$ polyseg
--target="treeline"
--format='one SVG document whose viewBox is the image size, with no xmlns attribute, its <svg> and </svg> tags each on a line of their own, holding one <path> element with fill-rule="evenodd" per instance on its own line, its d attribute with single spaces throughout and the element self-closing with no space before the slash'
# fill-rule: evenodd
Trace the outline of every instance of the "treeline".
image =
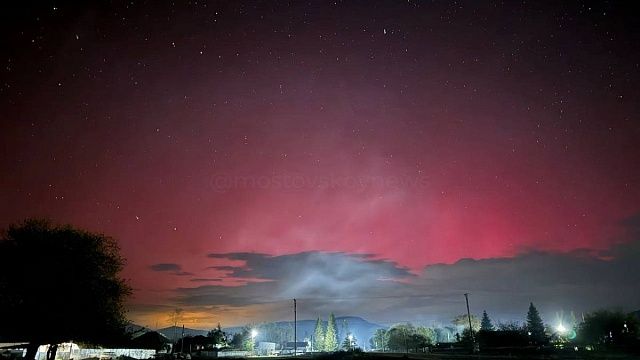
<svg viewBox="0 0 640 360">
<path fill-rule="evenodd" d="M 319 317 L 317 318 L 312 341 L 314 351 L 326 351 L 328 352 L 337 351 L 339 346 L 337 330 L 334 313 L 331 313 L 325 327 L 323 321 Z"/>
<path fill-rule="evenodd" d="M 637 314 L 623 312 L 619 310 L 600 310 L 585 314 L 582 319 L 578 320 L 573 316 L 558 319 L 556 324 L 544 324 L 543 320 L 535 307 L 531 302 L 525 324 L 511 323 L 494 325 L 486 311 L 484 311 L 480 326 L 474 339 L 466 328 L 459 342 L 468 345 L 473 341 L 477 341 L 481 348 L 504 347 L 522 347 L 533 346 L 538 348 L 549 347 L 562 349 L 566 348 L 576 350 L 607 350 L 616 349 L 621 350 L 640 351 L 640 322 Z"/>
<path fill-rule="evenodd" d="M 384 352 L 388 351 L 397 352 L 425 352 L 429 347 L 437 342 L 437 334 L 435 329 L 419 326 L 416 327 L 409 323 L 404 324 L 397 324 L 388 329 L 377 329 L 374 335 L 370 340 L 371 349 Z"/>
<path fill-rule="evenodd" d="M 471 315 L 457 315 L 451 322 L 454 327 L 445 327 L 431 328 L 413 325 L 409 323 L 393 325 L 388 329 L 378 329 L 370 340 L 369 345 L 372 350 L 384 352 L 424 352 L 441 350 L 462 349 L 487 351 L 499 349 L 523 349 L 536 350 L 567 349 L 571 351 L 614 350 L 640 352 L 640 328 L 638 314 L 628 314 L 621 311 L 601 310 L 586 314 L 579 321 L 573 315 L 566 318 L 558 317 L 555 324 L 545 324 L 534 304 L 530 303 L 525 322 L 494 323 L 487 312 L 483 311 L 481 318 Z M 470 323 L 472 331 L 468 330 Z"/>
<path fill-rule="evenodd" d="M 563 348 L 570 349 L 599 350 L 616 349 L 636 351 L 640 350 L 638 337 L 640 333 L 638 320 L 636 316 L 618 311 L 602 310 L 587 314 L 579 322 L 575 317 L 559 318 L 555 324 L 545 324 L 536 307 L 530 303 L 525 322 L 494 323 L 487 312 L 483 311 L 481 318 L 474 316 L 460 315 L 451 320 L 453 326 L 433 328 L 414 325 L 410 323 L 396 324 L 387 329 L 377 329 L 368 342 L 368 350 L 384 352 L 420 353 L 443 349 L 470 349 L 477 347 L 483 351 L 494 349 L 554 349 Z M 293 340 L 293 327 L 290 323 L 282 324 L 271 323 L 252 326 L 246 326 L 231 336 L 222 331 L 220 326 L 210 331 L 206 337 L 185 338 L 174 345 L 175 352 L 215 349 L 228 349 L 254 351 L 258 340 L 275 343 L 278 349 L 282 349 Z M 305 334 L 304 341 L 313 352 L 359 351 L 358 341 L 345 322 L 339 332 L 334 314 L 330 314 L 327 321 L 317 318 L 313 333 L 309 336 Z M 473 331 L 468 331 L 470 322 Z"/>
<path fill-rule="evenodd" d="M 341 323 L 341 329 L 338 330 L 335 317 L 333 313 L 331 313 L 326 324 L 321 318 L 317 318 L 314 330 L 311 339 L 311 351 L 316 352 L 332 352 L 340 350 L 350 351 L 361 350 L 358 345 L 358 340 L 355 334 L 350 330 L 348 321 L 344 318 Z"/>
</svg>

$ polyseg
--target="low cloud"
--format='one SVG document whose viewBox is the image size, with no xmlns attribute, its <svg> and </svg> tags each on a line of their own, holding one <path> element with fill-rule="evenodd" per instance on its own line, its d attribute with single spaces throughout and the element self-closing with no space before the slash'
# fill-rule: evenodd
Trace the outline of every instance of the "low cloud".
<svg viewBox="0 0 640 360">
<path fill-rule="evenodd" d="M 639 310 L 640 304 L 640 270 L 640 216 L 624 222 L 635 240 L 620 242 L 604 252 L 585 249 L 562 253 L 531 251 L 510 258 L 463 259 L 451 264 L 436 264 L 427 266 L 421 271 L 413 272 L 397 263 L 367 254 L 316 251 L 276 256 L 257 253 L 207 254 L 212 262 L 223 260 L 225 265 L 210 266 L 188 281 L 195 287 L 176 288 L 171 303 L 186 310 L 223 317 L 228 324 L 241 324 L 291 318 L 292 298 L 298 299 L 298 314 L 300 318 L 313 318 L 329 314 L 361 316 L 385 324 L 407 321 L 429 325 L 450 323 L 451 317 L 466 312 L 463 293 L 469 293 L 472 312 L 478 314 L 485 310 L 497 321 L 524 320 L 529 302 L 534 302 L 547 322 L 552 322 L 556 313 L 573 311 L 577 314 L 605 307 L 619 307 L 625 310 Z M 151 267 L 154 271 L 168 272 L 178 275 L 183 273 L 179 264 L 156 264 Z"/>
<path fill-rule="evenodd" d="M 531 252 L 511 258 L 502 258 L 477 260 L 465 259 L 450 265 L 434 265 L 426 267 L 416 283 L 411 284 L 413 290 L 437 296 L 443 301 L 436 301 L 424 308 L 427 312 L 437 314 L 460 312 L 461 308 L 451 306 L 456 299 L 462 299 L 460 295 L 465 292 L 471 293 L 472 306 L 477 313 L 486 310 L 503 320 L 522 319 L 528 303 L 533 301 L 541 311 L 549 319 L 558 311 L 574 311 L 578 313 L 604 307 L 620 307 L 630 310 L 640 309 L 639 288 L 631 284 L 640 283 L 640 242 L 635 242 L 614 247 L 611 251 L 594 256 L 591 251 L 577 251 L 562 253 Z"/>
<path fill-rule="evenodd" d="M 640 308 L 640 292 L 634 284 L 640 283 L 640 242 L 633 242 L 615 246 L 605 253 L 580 250 L 564 253 L 531 252 L 510 258 L 463 259 L 453 264 L 439 264 L 427 266 L 422 272 L 416 274 L 392 261 L 376 258 L 371 255 L 321 252 L 307 252 L 278 256 L 254 253 L 208 254 L 210 258 L 232 260 L 243 264 L 238 266 L 211 266 L 212 270 L 224 270 L 228 273 L 222 281 L 218 278 L 193 278 L 192 282 L 216 282 L 202 286 L 177 289 L 176 303 L 184 308 L 221 307 L 269 307 L 269 319 L 237 319 L 238 323 L 263 320 L 275 320 L 289 317 L 292 298 L 298 299 L 300 316 L 312 318 L 333 312 L 340 315 L 357 315 L 381 322 L 410 321 L 432 324 L 436 322 L 446 323 L 454 316 L 465 311 L 463 293 L 470 293 L 472 312 L 479 313 L 485 309 L 497 320 L 523 320 L 529 302 L 534 302 L 549 321 L 557 311 L 587 311 L 602 307 L 622 307 L 630 310 Z"/>
</svg>

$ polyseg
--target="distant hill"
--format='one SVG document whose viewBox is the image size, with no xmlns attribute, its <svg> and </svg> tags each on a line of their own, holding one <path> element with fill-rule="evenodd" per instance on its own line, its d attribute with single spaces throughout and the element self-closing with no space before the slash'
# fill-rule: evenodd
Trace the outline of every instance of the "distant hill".
<svg viewBox="0 0 640 360">
<path fill-rule="evenodd" d="M 351 332 L 356 338 L 359 346 L 363 347 L 369 345 L 369 340 L 377 329 L 388 327 L 372 323 L 360 317 L 350 316 L 336 317 L 336 324 L 340 343 L 345 336 L 347 331 Z M 316 320 L 298 320 L 297 325 L 298 341 L 302 341 L 306 338 L 311 338 L 314 332 Z M 157 332 L 172 340 L 179 338 L 182 334 L 183 328 L 172 326 L 157 330 Z M 184 327 L 184 336 L 196 336 L 200 335 L 207 336 L 208 330 L 199 330 Z M 293 321 L 281 321 L 279 322 L 260 324 L 260 326 L 267 325 L 274 325 L 280 327 L 293 327 Z M 228 327 L 223 329 L 227 334 L 232 335 L 241 331 L 243 327 Z M 327 319 L 323 319 L 323 326 L 326 326 Z M 258 335 L 258 341 L 260 341 L 260 335 Z"/>
<path fill-rule="evenodd" d="M 126 333 L 133 339 L 135 339 L 144 335 L 154 332 L 154 331 L 146 327 L 130 322 L 126 325 L 125 329 Z"/>
<path fill-rule="evenodd" d="M 346 335 L 347 331 L 351 332 L 357 340 L 359 346 L 364 347 L 369 345 L 369 340 L 377 329 L 384 328 L 388 328 L 378 324 L 372 323 L 360 317 L 350 316 L 336 318 L 336 324 L 340 343 Z M 302 341 L 306 338 L 311 338 L 314 332 L 316 320 L 297 320 L 297 327 L 298 341 Z M 266 325 L 273 324 L 279 327 L 293 327 L 293 321 L 283 321 L 279 322 L 262 324 L 260 325 Z M 242 327 L 229 327 L 222 330 L 228 334 L 232 335 L 242 330 Z M 328 319 L 322 319 L 325 327 Z"/>
<path fill-rule="evenodd" d="M 157 332 L 163 335 L 171 340 L 178 339 L 182 336 L 183 332 L 183 328 L 181 327 L 172 326 L 157 330 Z M 184 336 L 197 336 L 199 335 L 206 336 L 208 332 L 207 330 L 201 330 L 186 328 L 185 326 L 184 331 Z"/>
</svg>

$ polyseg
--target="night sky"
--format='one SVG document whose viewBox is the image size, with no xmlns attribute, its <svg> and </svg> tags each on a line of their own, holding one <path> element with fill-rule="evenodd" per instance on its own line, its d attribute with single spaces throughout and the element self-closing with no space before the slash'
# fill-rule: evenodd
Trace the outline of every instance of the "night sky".
<svg viewBox="0 0 640 360">
<path fill-rule="evenodd" d="M 301 318 L 336 315 L 358 315 L 382 323 L 411 320 L 445 322 L 465 310 L 463 292 L 471 292 L 472 313 L 487 310 L 498 320 L 521 320 L 532 300 L 550 323 L 555 312 L 585 311 L 610 306 L 640 310 L 640 85 L 640 29 L 637 11 L 620 2 L 440 2 L 410 1 L 290 2 L 182 1 L 18 2 L 1 10 L 0 130 L 0 228 L 30 217 L 46 217 L 110 235 L 118 239 L 128 263 L 124 274 L 136 291 L 129 305 L 131 320 L 153 327 L 169 325 L 176 308 L 186 326 L 203 328 L 291 318 L 289 298 L 298 297 Z"/>
</svg>

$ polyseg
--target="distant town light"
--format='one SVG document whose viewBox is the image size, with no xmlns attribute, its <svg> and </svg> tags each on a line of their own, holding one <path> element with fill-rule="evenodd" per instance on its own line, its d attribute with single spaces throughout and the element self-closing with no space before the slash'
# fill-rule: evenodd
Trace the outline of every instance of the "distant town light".
<svg viewBox="0 0 640 360">
<path fill-rule="evenodd" d="M 561 322 L 556 328 L 557 332 L 558 332 L 562 334 L 566 332 L 567 330 Z"/>
</svg>

